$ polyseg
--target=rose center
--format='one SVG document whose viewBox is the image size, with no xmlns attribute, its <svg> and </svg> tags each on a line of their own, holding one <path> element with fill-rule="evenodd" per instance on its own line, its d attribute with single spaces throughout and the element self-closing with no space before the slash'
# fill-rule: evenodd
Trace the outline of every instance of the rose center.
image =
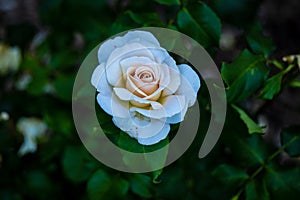
<svg viewBox="0 0 300 200">
<path fill-rule="evenodd" d="M 149 83 L 149 82 L 153 82 L 154 79 L 154 75 L 149 71 L 143 71 L 137 75 L 138 78 L 144 82 Z"/>
</svg>

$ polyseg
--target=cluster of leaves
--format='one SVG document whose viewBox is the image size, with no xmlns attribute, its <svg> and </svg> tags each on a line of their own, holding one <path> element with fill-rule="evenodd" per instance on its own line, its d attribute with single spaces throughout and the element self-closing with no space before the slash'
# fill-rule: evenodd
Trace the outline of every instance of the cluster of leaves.
<svg viewBox="0 0 300 200">
<path fill-rule="evenodd" d="M 0 93 L 0 111 L 5 109 L 10 115 L 10 120 L 0 123 L 0 199 L 60 199 L 65 198 L 88 199 L 130 199 L 134 198 L 181 199 L 282 199 L 286 197 L 295 200 L 300 192 L 300 166 L 283 166 L 279 159 L 280 155 L 285 154 L 296 159 L 300 154 L 300 126 L 280 130 L 280 144 L 274 145 L 266 143 L 262 134 L 266 132 L 265 127 L 259 126 L 255 119 L 260 112 L 249 109 L 246 105 L 254 99 L 269 103 L 275 101 L 282 88 L 291 86 L 300 87 L 295 77 L 300 73 L 296 62 L 285 63 L 270 57 L 275 48 L 271 39 L 264 36 L 262 27 L 255 17 L 260 1 L 240 0 L 214 0 L 206 4 L 200 1 L 172 0 L 136 1 L 46 0 L 39 3 L 39 18 L 48 31 L 36 29 L 26 23 L 7 27 L 8 37 L 3 39 L 7 43 L 17 45 L 23 49 L 23 59 L 19 72 L 1 77 L 0 84 L 4 86 Z M 71 108 L 71 97 L 74 78 L 83 58 L 95 45 L 114 34 L 126 30 L 143 26 L 157 26 L 177 30 L 188 35 L 197 41 L 214 57 L 221 51 L 219 46 L 224 22 L 243 30 L 242 39 L 245 44 L 245 49 L 239 49 L 240 54 L 229 63 L 223 63 L 220 70 L 225 84 L 228 103 L 228 110 L 225 126 L 219 142 L 211 154 L 200 161 L 197 154 L 210 118 L 210 103 L 208 91 L 203 84 L 198 99 L 201 111 L 200 131 L 192 146 L 178 161 L 162 170 L 147 174 L 134 174 L 122 173 L 108 168 L 100 163 L 87 152 L 78 138 L 72 119 Z M 15 129 L 17 120 L 25 116 L 34 116 L 43 119 L 48 125 L 48 135 L 41 141 L 37 152 L 20 157 L 17 152 L 23 140 L 21 134 Z M 111 140 L 129 150 L 140 152 L 151 151 L 140 146 L 133 140 L 113 126 L 109 116 L 99 110 L 99 119 Z M 25 74 L 29 74 L 32 78 L 25 89 L 19 90 L 12 85 Z M 42 41 L 32 50 L 27 47 L 38 38 Z M 172 130 L 175 134 L 178 126 L 174 126 Z M 169 142 L 164 139 L 163 144 Z M 270 131 L 269 135 L 276 134 Z"/>
</svg>

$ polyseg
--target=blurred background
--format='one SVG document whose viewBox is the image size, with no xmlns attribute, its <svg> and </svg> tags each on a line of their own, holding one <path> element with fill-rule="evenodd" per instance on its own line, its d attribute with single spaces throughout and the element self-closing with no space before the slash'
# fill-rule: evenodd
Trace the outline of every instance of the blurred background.
<svg viewBox="0 0 300 200">
<path fill-rule="evenodd" d="M 300 57 L 283 57 L 300 53 L 300 0 L 287 0 L 283 2 L 279 0 L 209 0 L 205 1 L 185 0 L 156 0 L 150 1 L 114 0 L 0 0 L 0 199 L 173 199 L 298 199 L 300 194 L 300 118 L 299 67 Z M 205 159 L 199 159 L 197 155 L 210 117 L 210 101 L 205 85 L 200 91 L 198 97 L 201 109 L 201 128 L 195 141 L 182 158 L 160 171 L 144 174 L 134 174 L 124 173 L 110 169 L 98 162 L 86 151 L 78 137 L 73 122 L 71 110 L 72 90 L 74 79 L 82 61 L 95 46 L 109 37 L 120 32 L 144 26 L 164 27 L 180 31 L 192 37 L 204 46 L 220 69 L 226 67 L 226 63 L 236 62 L 247 63 L 247 56 L 243 61 L 234 59 L 247 49 L 255 56 L 261 56 L 269 70 L 266 79 L 257 85 L 255 90 L 246 94 L 243 99 L 229 99 L 228 115 L 222 137 L 213 151 Z M 263 127 L 263 134 L 250 134 L 249 120 Z M 237 112 L 230 105 L 234 103 L 243 108 L 242 112 Z M 280 80 L 270 79 L 283 71 Z M 255 84 L 255 79 L 247 79 L 250 85 Z M 202 40 L 202 31 L 210 40 Z M 284 71 L 292 65 L 291 69 Z"/>
</svg>

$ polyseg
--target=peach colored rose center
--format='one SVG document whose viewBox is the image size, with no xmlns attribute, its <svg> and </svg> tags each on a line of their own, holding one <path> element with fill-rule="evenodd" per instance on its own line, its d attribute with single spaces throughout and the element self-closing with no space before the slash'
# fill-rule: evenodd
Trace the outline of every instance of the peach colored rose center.
<svg viewBox="0 0 300 200">
<path fill-rule="evenodd" d="M 152 68 L 148 66 L 135 66 L 130 68 L 128 77 L 130 80 L 127 79 L 126 87 L 129 90 L 134 94 L 142 98 L 148 96 L 146 95 L 150 95 L 158 89 L 159 85 L 156 75 Z"/>
</svg>

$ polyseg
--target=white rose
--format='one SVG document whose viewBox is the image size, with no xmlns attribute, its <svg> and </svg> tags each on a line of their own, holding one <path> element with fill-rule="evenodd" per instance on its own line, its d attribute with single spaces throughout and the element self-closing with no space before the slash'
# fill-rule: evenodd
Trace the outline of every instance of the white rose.
<svg viewBox="0 0 300 200">
<path fill-rule="evenodd" d="M 177 66 L 173 58 L 169 55 L 167 51 L 161 47 L 158 41 L 150 32 L 140 31 L 132 31 L 123 36 L 108 40 L 101 45 L 98 51 L 98 56 L 99 66 L 94 70 L 91 81 L 92 85 L 98 90 L 97 100 L 102 109 L 110 115 L 112 115 L 114 124 L 132 137 L 137 139 L 140 144 L 147 145 L 155 144 L 166 138 L 170 130 L 170 124 L 174 124 L 183 121 L 187 108 L 191 106 L 195 103 L 200 85 L 200 81 L 198 76 L 189 65 L 183 64 Z"/>
</svg>

